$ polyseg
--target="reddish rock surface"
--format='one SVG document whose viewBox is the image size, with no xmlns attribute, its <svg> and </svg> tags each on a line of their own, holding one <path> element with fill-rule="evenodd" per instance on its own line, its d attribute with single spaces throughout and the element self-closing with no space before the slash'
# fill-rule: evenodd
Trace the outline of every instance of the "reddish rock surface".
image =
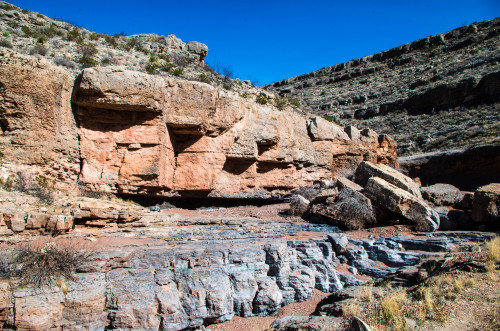
<svg viewBox="0 0 500 331">
<path fill-rule="evenodd" d="M 338 174 L 352 171 L 363 160 L 387 163 L 393 166 L 397 164 L 394 142 L 387 136 L 380 136 L 370 130 L 358 131 L 354 128 L 344 129 L 319 117 L 309 118 L 295 112 L 278 110 L 249 101 L 232 92 L 218 89 L 207 84 L 148 75 L 136 72 L 99 68 L 85 69 L 75 88 L 73 100 L 78 118 L 82 167 L 80 180 L 92 189 L 129 194 L 176 196 L 247 198 L 269 198 Z"/>
</svg>

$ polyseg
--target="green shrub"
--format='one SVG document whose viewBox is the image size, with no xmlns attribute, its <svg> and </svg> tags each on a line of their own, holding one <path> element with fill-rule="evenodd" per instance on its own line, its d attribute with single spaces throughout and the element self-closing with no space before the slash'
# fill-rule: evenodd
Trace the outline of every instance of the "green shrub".
<svg viewBox="0 0 500 331">
<path fill-rule="evenodd" d="M 35 34 L 35 32 L 27 26 L 23 26 L 25 25 L 21 26 L 21 29 L 25 36 L 26 37 L 33 37 Z"/>
<path fill-rule="evenodd" d="M 2 36 L 6 37 L 10 35 L 9 34 L 7 31 L 3 31 L 2 34 Z"/>
<path fill-rule="evenodd" d="M 145 71 L 149 74 L 153 74 L 157 73 L 158 69 L 158 65 L 155 63 L 148 63 L 145 67 Z"/>
<path fill-rule="evenodd" d="M 158 61 L 158 57 L 154 56 L 155 55 L 150 55 L 149 60 L 150 63 L 157 63 Z"/>
<path fill-rule="evenodd" d="M 165 72 L 169 72 L 174 66 L 172 63 L 168 62 L 160 62 L 158 65 L 158 66 L 160 70 Z"/>
<path fill-rule="evenodd" d="M 115 48 L 119 47 L 118 46 L 118 44 L 117 37 L 113 36 L 107 35 L 105 37 L 106 44 L 107 43 L 111 46 Z"/>
<path fill-rule="evenodd" d="M 159 54 L 158 57 L 158 58 L 167 62 L 171 62 L 170 56 L 168 54 L 162 53 L 163 54 Z"/>
<path fill-rule="evenodd" d="M 172 69 L 171 72 L 174 76 L 182 76 L 184 74 L 184 70 L 183 69 L 178 67 L 179 68 Z"/>
<path fill-rule="evenodd" d="M 232 84 L 228 83 L 224 82 L 226 83 L 223 83 L 223 88 L 227 90 L 231 90 L 232 88 Z"/>
<path fill-rule="evenodd" d="M 99 64 L 94 58 L 81 58 L 78 62 L 85 68 L 96 66 Z"/>
<path fill-rule="evenodd" d="M 199 74 L 198 79 L 200 82 L 209 83 L 211 82 L 210 78 L 204 73 L 200 73 L 202 74 Z"/>
<path fill-rule="evenodd" d="M 150 51 L 145 48 L 144 47 L 140 45 L 136 45 L 135 48 L 136 51 L 142 52 L 147 55 L 148 54 L 150 54 Z"/>
<path fill-rule="evenodd" d="M 123 48 L 128 51 L 129 51 L 136 46 L 138 42 L 137 38 L 130 38 L 124 45 L 123 43 Z"/>
<path fill-rule="evenodd" d="M 300 107 L 300 102 L 298 98 L 288 98 L 289 102 L 293 107 L 298 108 Z"/>
<path fill-rule="evenodd" d="M 275 100 L 276 106 L 278 109 L 283 110 L 287 106 L 289 102 L 288 103 L 288 98 L 284 97 L 277 97 Z"/>
<path fill-rule="evenodd" d="M 45 44 L 46 42 L 46 38 L 43 36 L 38 36 L 36 40 L 37 43 L 40 44 Z"/>
<path fill-rule="evenodd" d="M 100 38 L 100 34 L 96 33 L 97 32 L 93 32 L 88 35 L 89 40 L 93 40 L 92 41 L 96 40 Z"/>
<path fill-rule="evenodd" d="M 256 97 L 256 102 L 260 104 L 264 104 L 263 105 L 268 103 L 268 97 L 266 95 L 262 94 L 260 94 L 260 95 Z"/>
<path fill-rule="evenodd" d="M 82 35 L 77 27 L 75 27 L 65 35 L 68 40 L 77 42 L 79 44 L 83 43 L 85 37 Z"/>
</svg>

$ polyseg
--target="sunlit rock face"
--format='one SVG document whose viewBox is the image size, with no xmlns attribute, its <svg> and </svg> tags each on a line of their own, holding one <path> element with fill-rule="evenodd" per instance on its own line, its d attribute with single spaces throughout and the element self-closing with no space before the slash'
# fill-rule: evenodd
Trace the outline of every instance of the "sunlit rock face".
<svg viewBox="0 0 500 331">
<path fill-rule="evenodd" d="M 360 131 L 351 127 L 345 129 L 318 117 L 308 118 L 293 111 L 279 111 L 242 98 L 236 93 L 216 88 L 204 83 L 154 76 L 137 72 L 92 67 L 83 71 L 75 86 L 73 95 L 74 111 L 77 118 L 81 160 L 80 181 L 92 189 L 128 194 L 241 198 L 264 198 L 277 197 L 300 186 L 309 185 L 317 181 L 334 176 L 340 172 L 351 172 L 363 159 L 395 166 L 397 161 L 394 143 L 388 136 L 379 136 L 371 130 Z"/>
</svg>

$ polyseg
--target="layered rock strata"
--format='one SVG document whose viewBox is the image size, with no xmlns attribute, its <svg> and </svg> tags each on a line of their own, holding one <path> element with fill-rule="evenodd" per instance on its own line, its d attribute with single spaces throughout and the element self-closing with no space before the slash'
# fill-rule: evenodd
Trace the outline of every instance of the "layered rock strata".
<svg viewBox="0 0 500 331">
<path fill-rule="evenodd" d="M 248 101 L 229 91 L 217 89 L 207 84 L 153 76 L 136 72 L 99 68 L 85 70 L 77 81 L 73 94 L 74 110 L 77 116 L 81 161 L 80 181 L 92 189 L 117 193 L 189 197 L 262 198 L 278 197 L 300 186 L 306 186 L 343 172 L 351 172 L 363 160 L 387 163 L 393 166 L 397 163 L 394 142 L 387 136 L 380 136 L 370 130 L 359 131 L 353 127 L 343 128 L 318 117 L 308 118 L 292 111 L 280 111 Z"/>
<path fill-rule="evenodd" d="M 189 218 L 166 214 L 156 218 L 168 218 L 177 225 L 166 229 L 160 221 L 152 222 L 150 226 L 102 232 L 102 243 L 109 243 L 107 247 L 100 247 L 92 252 L 87 263 L 79 267 L 75 282 L 63 281 L 56 285 L 39 288 L 24 286 L 14 278 L 0 281 L 0 326 L 19 330 L 38 329 L 107 329 L 180 330 L 225 321 L 235 316 L 262 316 L 272 314 L 285 304 L 309 299 L 314 288 L 326 292 L 334 292 L 346 287 L 362 283 L 350 273 L 334 269 L 342 263 L 342 269 L 351 268 L 354 272 L 379 278 L 442 252 L 460 249 L 470 249 L 475 245 L 460 238 L 467 235 L 469 240 L 485 240 L 472 233 L 452 233 L 420 238 L 396 237 L 357 240 L 344 235 L 332 233 L 336 229 L 250 218 Z M 303 230 L 310 231 L 327 231 L 331 234 L 308 240 L 292 237 Z M 269 227 L 263 231 L 255 231 L 261 227 Z M 285 241 L 284 235 L 292 236 Z"/>
<path fill-rule="evenodd" d="M 372 55 L 323 68 L 319 70 L 273 83 L 267 87 L 284 97 L 298 98 L 306 109 L 321 115 L 325 115 L 344 125 L 352 124 L 370 127 L 378 132 L 392 135 L 398 144 L 398 154 L 405 155 L 499 142 L 500 120 L 498 109 L 500 104 L 500 17 L 490 21 L 479 22 L 437 35 L 431 36 Z"/>
</svg>

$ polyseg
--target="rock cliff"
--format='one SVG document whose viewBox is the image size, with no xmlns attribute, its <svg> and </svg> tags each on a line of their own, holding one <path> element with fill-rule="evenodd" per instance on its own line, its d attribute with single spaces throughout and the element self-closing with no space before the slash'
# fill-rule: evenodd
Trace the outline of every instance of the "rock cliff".
<svg viewBox="0 0 500 331">
<path fill-rule="evenodd" d="M 500 62 L 500 18 L 476 23 L 441 34 L 427 37 L 383 52 L 329 67 L 271 84 L 267 88 L 283 96 L 299 98 L 306 109 L 345 125 L 367 126 L 381 133 L 393 135 L 398 145 L 398 154 L 405 155 L 495 142 L 499 142 Z"/>
<path fill-rule="evenodd" d="M 360 131 L 353 127 L 343 128 L 318 117 L 309 118 L 292 111 L 280 111 L 269 105 L 261 105 L 241 97 L 237 93 L 214 87 L 208 84 L 167 77 L 161 77 L 119 68 L 87 68 L 73 83 L 71 76 L 43 59 L 29 57 L 3 48 L 0 63 L 2 146 L 5 162 L 32 166 L 43 175 L 67 186 L 78 184 L 95 191 L 156 196 L 247 198 L 278 198 L 294 189 L 343 173 L 350 173 L 363 160 L 397 165 L 395 145 L 391 138 L 367 129 Z"/>
<path fill-rule="evenodd" d="M 74 108 L 79 124 L 79 135 L 82 164 L 80 180 L 95 189 L 128 194 L 246 198 L 269 198 L 332 176 L 343 171 L 352 171 L 352 166 L 365 159 L 392 164 L 396 161 L 394 145 L 391 139 L 368 130 L 361 133 L 353 128 L 350 135 L 342 128 L 318 117 L 308 118 L 291 111 L 280 111 L 248 101 L 235 93 L 217 89 L 207 84 L 176 79 L 156 77 L 135 72 L 109 69 L 86 69 L 78 80 L 73 95 Z"/>
</svg>

